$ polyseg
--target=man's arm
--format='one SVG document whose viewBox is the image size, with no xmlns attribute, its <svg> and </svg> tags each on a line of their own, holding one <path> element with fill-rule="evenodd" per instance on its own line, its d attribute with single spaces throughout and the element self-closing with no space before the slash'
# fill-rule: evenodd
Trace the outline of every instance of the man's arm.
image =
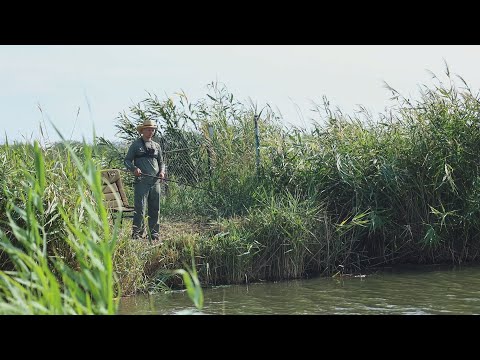
<svg viewBox="0 0 480 360">
<path fill-rule="evenodd" d="M 159 177 L 163 179 L 165 178 L 165 164 L 161 147 L 159 144 L 159 149 L 157 159 L 158 165 L 160 170 L 159 173 Z"/>
<path fill-rule="evenodd" d="M 133 144 L 131 144 L 124 159 L 124 163 L 127 169 L 133 172 L 135 171 L 136 167 L 133 163 L 134 159 L 135 151 Z"/>
</svg>

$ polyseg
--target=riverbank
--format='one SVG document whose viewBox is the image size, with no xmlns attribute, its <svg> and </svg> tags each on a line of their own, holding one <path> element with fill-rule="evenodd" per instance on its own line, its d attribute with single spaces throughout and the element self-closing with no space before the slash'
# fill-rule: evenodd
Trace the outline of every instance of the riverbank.
<svg viewBox="0 0 480 360">
<path fill-rule="evenodd" d="M 129 296 L 141 293 L 152 293 L 185 288 L 182 279 L 179 275 L 172 275 L 172 270 L 192 267 L 192 254 L 199 279 L 203 287 L 237 284 L 249 284 L 259 282 L 271 282 L 318 277 L 332 277 L 339 278 L 380 271 L 401 266 L 437 266 L 442 264 L 448 266 L 456 264 L 452 259 L 437 257 L 437 261 L 426 260 L 419 247 L 408 257 L 396 257 L 372 259 L 358 263 L 336 262 L 329 266 L 335 249 L 342 250 L 341 238 L 333 232 L 324 232 L 325 237 L 317 237 L 308 242 L 298 243 L 299 237 L 280 236 L 274 241 L 268 237 L 260 237 L 255 229 L 255 221 L 248 217 L 242 218 L 214 220 L 205 218 L 168 218 L 162 217 L 161 222 L 162 243 L 151 243 L 146 240 L 130 240 L 131 222 L 124 223 L 113 257 L 113 262 L 117 277 L 123 296 Z M 280 221 L 277 227 L 285 227 Z M 328 229 L 329 225 L 323 223 L 323 227 Z"/>
</svg>

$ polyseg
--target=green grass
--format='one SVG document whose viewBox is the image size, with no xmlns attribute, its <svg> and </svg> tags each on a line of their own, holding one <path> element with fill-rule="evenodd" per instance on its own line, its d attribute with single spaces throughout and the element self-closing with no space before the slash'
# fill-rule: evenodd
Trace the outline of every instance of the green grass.
<svg viewBox="0 0 480 360">
<path fill-rule="evenodd" d="M 266 107 L 259 118 L 260 158 L 257 166 L 253 118 L 258 112 L 256 106 L 239 102 L 225 89 L 213 83 L 206 98 L 190 104 L 185 95 L 180 93 L 178 103 L 151 96 L 119 116 L 117 126 L 121 138 L 130 141 L 136 136 L 135 127 L 145 116 L 158 120 L 160 129 L 174 143 L 196 150 L 181 158 L 180 152 L 171 152 L 170 163 L 199 170 L 191 179 L 183 173 L 172 173 L 168 196 L 161 200 L 161 230 L 166 243 L 159 248 L 131 241 L 128 220 L 118 229 L 101 206 L 96 169 L 121 166 L 122 151 L 106 141 L 95 145 L 59 144 L 43 149 L 25 144 L 3 145 L 0 149 L 1 188 L 0 205 L 9 211 L 0 214 L 3 250 L 0 257 L 5 293 L 13 297 L 18 285 L 28 283 L 21 273 L 35 273 L 32 266 L 48 267 L 55 278 L 91 271 L 88 279 L 75 281 L 89 295 L 78 296 L 84 309 L 93 302 L 108 313 L 113 305 L 101 297 L 160 291 L 170 286 L 195 285 L 195 281 L 174 270 L 191 263 L 193 250 L 195 273 L 203 285 L 285 279 L 338 273 L 339 268 L 349 273 L 380 265 L 406 263 L 459 263 L 479 260 L 480 249 L 480 101 L 463 80 L 457 86 L 447 68 L 447 82 L 423 87 L 418 100 L 406 99 L 390 87 L 397 103 L 376 119 L 364 109 L 351 116 L 331 107 L 327 100 L 316 106 L 318 118 L 311 129 L 285 128 L 271 108 Z M 42 281 L 53 292 L 63 292 L 70 279 L 61 280 L 56 286 L 48 276 L 36 275 L 34 281 Z M 36 258 L 30 266 L 12 247 L 37 257 L 47 252 L 48 263 Z M 132 199 L 131 177 L 124 175 L 128 196 Z M 112 276 L 114 282 L 97 274 L 102 269 Z M 88 286 L 103 286 L 101 290 L 87 290 Z M 38 164 L 35 170 L 27 167 L 30 162 Z"/>
<path fill-rule="evenodd" d="M 76 206 L 71 208 L 60 202 L 49 213 L 45 211 L 51 208 L 45 196 L 47 186 L 45 160 L 43 152 L 35 141 L 32 154 L 35 166 L 34 173 L 30 173 L 26 167 L 19 167 L 25 179 L 18 191 L 23 191 L 21 196 L 24 202 L 20 203 L 11 198 L 7 198 L 6 210 L 8 233 L 0 231 L 0 247 L 9 258 L 11 270 L 0 272 L 0 312 L 10 314 L 113 314 L 117 313 L 119 291 L 115 287 L 112 258 L 119 226 L 118 221 L 112 232 L 102 200 L 102 190 L 100 176 L 92 160 L 88 147 L 84 147 L 86 161 L 82 164 L 71 148 L 67 147 L 72 160 L 77 166 L 79 177 L 76 182 L 77 195 L 75 199 Z M 68 248 L 76 266 L 72 266 L 54 247 L 52 251 L 48 252 L 50 233 L 57 234 L 49 225 L 57 219 L 63 222 L 63 235 L 53 239 L 63 242 L 62 249 Z M 4 186 L 4 194 L 10 192 Z M 6 151 L 10 151 L 7 144 Z"/>
</svg>

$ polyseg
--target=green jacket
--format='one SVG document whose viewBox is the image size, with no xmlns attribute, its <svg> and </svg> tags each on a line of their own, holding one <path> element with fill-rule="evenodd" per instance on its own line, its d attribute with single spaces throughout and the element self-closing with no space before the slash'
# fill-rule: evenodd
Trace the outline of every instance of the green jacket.
<svg viewBox="0 0 480 360">
<path fill-rule="evenodd" d="M 144 143 L 141 137 L 133 142 L 129 148 L 125 157 L 124 163 L 128 170 L 133 172 L 137 166 L 144 174 L 159 176 L 160 170 L 165 171 L 165 165 L 161 148 L 157 142 L 151 141 L 147 141 Z M 143 176 L 135 178 L 135 183 L 139 182 L 151 184 L 155 183 L 158 179 L 146 176 Z M 150 156 L 147 153 L 147 149 L 154 149 Z"/>
</svg>

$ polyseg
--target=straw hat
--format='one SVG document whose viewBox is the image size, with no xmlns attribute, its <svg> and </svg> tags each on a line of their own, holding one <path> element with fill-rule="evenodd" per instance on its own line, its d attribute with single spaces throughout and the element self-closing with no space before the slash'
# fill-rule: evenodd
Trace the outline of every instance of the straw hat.
<svg viewBox="0 0 480 360">
<path fill-rule="evenodd" d="M 144 120 L 143 124 L 137 126 L 137 130 L 140 134 L 144 128 L 152 128 L 156 129 L 157 127 L 157 126 L 154 120 Z"/>
</svg>

